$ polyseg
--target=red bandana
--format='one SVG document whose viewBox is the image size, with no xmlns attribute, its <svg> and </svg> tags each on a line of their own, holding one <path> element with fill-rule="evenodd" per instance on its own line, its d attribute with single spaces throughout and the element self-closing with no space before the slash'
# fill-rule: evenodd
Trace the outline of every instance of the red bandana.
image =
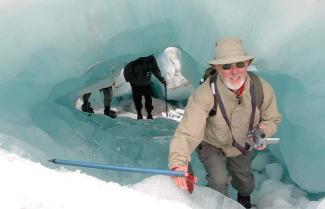
<svg viewBox="0 0 325 209">
<path fill-rule="evenodd" d="M 243 95 L 245 87 L 245 82 L 240 88 L 238 91 L 239 92 L 236 92 L 237 97 L 241 97 Z"/>
</svg>

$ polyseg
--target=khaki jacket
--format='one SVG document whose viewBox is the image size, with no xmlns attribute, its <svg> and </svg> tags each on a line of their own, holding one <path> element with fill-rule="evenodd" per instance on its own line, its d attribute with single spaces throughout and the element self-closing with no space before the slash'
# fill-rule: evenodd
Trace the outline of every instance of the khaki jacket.
<svg viewBox="0 0 325 209">
<path fill-rule="evenodd" d="M 242 154 L 238 149 L 232 146 L 232 141 L 231 132 L 218 106 L 216 116 L 209 117 L 209 112 L 213 108 L 214 100 L 208 78 L 190 97 L 186 106 L 184 115 L 178 127 L 170 144 L 169 157 L 169 167 L 188 165 L 191 159 L 191 154 L 202 141 L 204 141 L 223 150 L 227 157 L 233 157 Z M 251 111 L 250 78 L 246 79 L 244 92 L 240 102 L 234 93 L 227 88 L 219 76 L 217 77 L 217 87 L 226 110 L 227 116 L 230 122 L 233 135 L 237 143 L 244 146 L 249 126 Z M 264 99 L 260 109 L 256 108 L 254 123 L 254 128 L 259 124 L 264 124 L 267 128 L 265 131 L 266 137 L 270 137 L 276 132 L 277 127 L 281 120 L 281 116 L 277 108 L 276 98 L 271 85 L 264 80 L 260 79 L 263 87 Z"/>
</svg>

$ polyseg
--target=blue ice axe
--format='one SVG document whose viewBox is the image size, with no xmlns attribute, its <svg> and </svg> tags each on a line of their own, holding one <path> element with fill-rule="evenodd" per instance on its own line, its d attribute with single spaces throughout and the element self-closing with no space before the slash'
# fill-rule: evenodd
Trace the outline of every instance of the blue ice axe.
<svg viewBox="0 0 325 209">
<path fill-rule="evenodd" d="M 191 174 L 186 175 L 185 173 L 181 171 L 177 171 L 160 169 L 154 169 L 138 168 L 122 166 L 117 166 L 106 164 L 102 164 L 94 163 L 79 161 L 64 160 L 56 159 L 52 159 L 47 161 L 56 164 L 66 165 L 82 167 L 99 169 L 112 170 L 122 171 L 133 172 L 141 173 L 156 174 L 171 176 L 184 177 L 186 177 L 187 184 L 189 193 L 192 193 L 194 189 L 195 180 L 193 175 Z"/>
<path fill-rule="evenodd" d="M 168 118 L 168 111 L 167 98 L 167 84 L 164 84 L 165 90 L 165 99 L 166 111 L 166 115 Z"/>
<path fill-rule="evenodd" d="M 102 164 L 94 163 L 79 161 L 66 160 L 56 159 L 52 159 L 47 161 L 55 164 L 66 165 L 81 167 L 92 168 L 98 169 L 113 170 L 119 171 L 134 172 L 140 173 L 157 174 L 171 176 L 185 177 L 185 173 L 181 171 L 177 171 L 160 169 L 154 169 L 140 168 L 121 166 L 117 166 L 106 164 Z"/>
</svg>

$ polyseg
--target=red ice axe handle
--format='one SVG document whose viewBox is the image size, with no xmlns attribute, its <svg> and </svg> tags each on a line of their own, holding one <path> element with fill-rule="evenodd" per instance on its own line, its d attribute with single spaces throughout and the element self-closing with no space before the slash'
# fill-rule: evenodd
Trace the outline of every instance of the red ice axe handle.
<svg viewBox="0 0 325 209">
<path fill-rule="evenodd" d="M 189 194 L 190 192 L 191 194 L 194 190 L 195 179 L 193 175 L 192 174 L 188 174 L 187 178 L 186 176 L 186 181 Z"/>
</svg>

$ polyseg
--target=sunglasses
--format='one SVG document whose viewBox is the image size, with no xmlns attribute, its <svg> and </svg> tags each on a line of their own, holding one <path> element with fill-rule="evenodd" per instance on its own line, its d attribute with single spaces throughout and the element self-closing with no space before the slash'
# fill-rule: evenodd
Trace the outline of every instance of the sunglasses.
<svg viewBox="0 0 325 209">
<path fill-rule="evenodd" d="M 239 62 L 227 64 L 222 64 L 221 67 L 223 70 L 230 70 L 233 64 L 235 64 L 237 68 L 244 68 L 245 66 L 245 62 L 241 61 Z"/>
</svg>

